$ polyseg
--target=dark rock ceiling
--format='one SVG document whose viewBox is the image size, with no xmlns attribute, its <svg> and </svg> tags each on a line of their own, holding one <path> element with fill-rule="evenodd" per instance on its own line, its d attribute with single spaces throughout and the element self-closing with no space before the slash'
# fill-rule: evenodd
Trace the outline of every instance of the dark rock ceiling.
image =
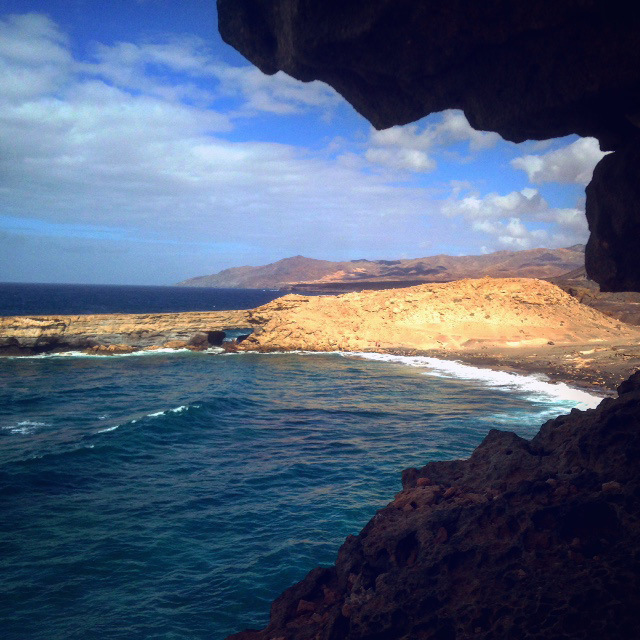
<svg viewBox="0 0 640 640">
<path fill-rule="evenodd" d="M 514 142 L 574 134 L 597 137 L 603 150 L 616 151 L 604 159 L 587 191 L 587 215 L 591 232 L 586 261 L 589 274 L 607 290 L 640 289 L 640 268 L 636 268 L 637 184 L 640 171 L 638 148 L 640 115 L 640 3 L 594 0 L 490 0 L 479 2 L 472 0 L 323 0 L 218 0 L 220 35 L 267 74 L 281 70 L 303 81 L 318 79 L 330 84 L 378 129 L 407 123 L 448 108 L 463 109 L 472 127 L 493 131 Z"/>
</svg>

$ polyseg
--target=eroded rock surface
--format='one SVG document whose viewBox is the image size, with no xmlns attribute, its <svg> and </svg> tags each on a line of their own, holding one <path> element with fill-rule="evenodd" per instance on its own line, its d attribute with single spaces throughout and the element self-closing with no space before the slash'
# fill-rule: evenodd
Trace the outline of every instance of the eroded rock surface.
<svg viewBox="0 0 640 640">
<path fill-rule="evenodd" d="M 543 0 L 538 2 L 453 0 L 392 0 L 312 2 L 305 0 L 218 0 L 219 26 L 221 36 L 267 74 L 281 70 L 303 81 L 319 79 L 334 87 L 377 128 L 408 123 L 429 114 L 451 108 L 462 109 L 475 129 L 495 131 L 508 140 L 546 139 L 574 133 L 598 138 L 603 150 L 619 150 L 596 178 L 597 186 L 588 193 L 587 208 L 592 237 L 586 252 L 590 276 L 608 290 L 640 289 L 640 273 L 630 265 L 636 258 L 637 242 L 624 232 L 636 225 L 638 165 L 636 161 L 640 118 L 640 4 L 599 0 Z"/>
<path fill-rule="evenodd" d="M 245 350 L 262 350 L 361 351 L 400 348 L 451 350 L 476 350 L 491 346 L 515 347 L 528 346 L 544 346 L 549 342 L 571 344 L 597 344 L 614 339 L 640 340 L 640 331 L 582 304 L 553 284 L 535 279 L 513 278 L 499 279 L 485 278 L 380 291 L 366 291 L 335 296 L 316 297 L 288 295 L 248 312 L 249 320 L 258 327 L 239 347 Z"/>
<path fill-rule="evenodd" d="M 640 51 L 636 43 L 640 25 L 640 8 L 632 3 L 613 3 L 600 0 L 544 0 L 530 4 L 514 0 L 495 0 L 480 3 L 467 0 L 438 1 L 392 0 L 324 2 L 301 0 L 218 0 L 220 35 L 267 74 L 281 70 L 303 81 L 320 79 L 335 87 L 349 102 L 378 128 L 411 122 L 433 112 L 461 107 L 474 128 L 496 131 L 506 139 L 518 142 L 532 138 L 549 138 L 574 133 L 598 137 L 606 149 L 618 148 L 636 128 L 628 118 L 640 113 Z"/>
<path fill-rule="evenodd" d="M 349 536 L 340 550 L 334 567 L 312 570 L 304 580 L 282 594 L 272 605 L 270 625 L 262 631 L 248 631 L 231 636 L 235 640 L 263 640 L 281 638 L 288 640 L 362 640 L 544 638 L 635 640 L 640 624 L 640 419 L 640 373 L 619 386 L 619 399 L 605 399 L 596 410 L 576 411 L 546 423 L 530 442 L 512 433 L 492 430 L 468 460 L 431 462 L 421 469 L 407 469 L 402 476 L 402 491 L 366 525 L 358 536 Z"/>
<path fill-rule="evenodd" d="M 603 291 L 621 291 L 640 290 L 640 262 L 638 254 L 638 242 L 640 238 L 640 135 L 636 135 L 621 149 L 603 158 L 595 169 L 591 183 L 587 187 L 586 213 L 591 233 L 585 252 L 586 273 L 599 283 Z"/>
<path fill-rule="evenodd" d="M 222 343 L 224 328 L 249 327 L 247 311 L 226 311 L 222 312 L 195 312 L 144 314 L 107 314 L 60 316 L 22 316 L 0 317 L 0 355 L 26 355 L 37 353 L 85 349 L 100 354 L 128 353 L 140 349 L 167 346 L 175 348 L 185 348 L 202 349 Z"/>
</svg>

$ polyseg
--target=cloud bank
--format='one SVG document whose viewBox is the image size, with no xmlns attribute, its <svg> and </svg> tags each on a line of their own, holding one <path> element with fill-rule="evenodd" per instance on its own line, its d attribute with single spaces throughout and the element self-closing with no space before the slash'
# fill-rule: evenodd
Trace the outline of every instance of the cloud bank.
<svg viewBox="0 0 640 640">
<path fill-rule="evenodd" d="M 476 192 L 470 193 L 462 197 L 451 198 L 442 205 L 442 213 L 447 216 L 465 220 L 472 230 L 488 235 L 497 248 L 526 249 L 542 246 L 557 248 L 584 242 L 587 237 L 588 229 L 583 209 L 577 208 L 555 208 L 550 206 L 537 189 L 525 188 L 520 191 L 514 191 L 504 195 L 490 193 L 483 196 Z"/>
<path fill-rule="evenodd" d="M 495 248 L 571 244 L 584 239 L 585 226 L 580 208 L 552 208 L 537 189 L 484 193 L 475 180 L 464 180 L 462 166 L 506 144 L 496 134 L 474 131 L 460 111 L 448 111 L 417 124 L 381 131 L 340 129 L 346 106 L 333 90 L 320 82 L 302 84 L 281 73 L 269 78 L 250 66 L 233 66 L 216 58 L 201 39 L 169 37 L 151 42 L 93 43 L 89 55 L 79 58 L 68 37 L 54 21 L 38 13 L 0 17 L 0 73 L 5 80 L 0 98 L 0 264 L 5 279 L 166 283 L 240 264 L 260 264 L 298 253 L 331 259 L 417 257 L 429 249 L 474 253 L 484 242 Z M 601 154 L 590 140 L 581 140 L 542 155 L 525 155 L 510 162 L 513 169 L 526 171 L 531 183 L 550 181 L 582 183 Z M 314 146 L 278 142 L 278 122 L 291 123 L 309 137 L 318 122 L 332 121 L 345 141 L 334 149 L 329 140 Z M 458 180 L 432 186 L 419 180 L 445 166 L 462 174 Z M 413 176 L 398 182 L 396 172 Z"/>
<path fill-rule="evenodd" d="M 490 132 L 481 132 L 473 129 L 462 112 L 451 110 L 443 111 L 441 121 L 421 127 L 416 124 L 394 127 L 380 131 L 371 130 L 368 148 L 364 156 L 371 163 L 393 169 L 420 172 L 430 172 L 436 169 L 437 165 L 434 153 L 458 143 L 467 143 L 469 152 L 473 153 L 494 147 L 501 138 L 498 134 Z"/>
<path fill-rule="evenodd" d="M 607 153 L 600 151 L 598 141 L 594 138 L 581 138 L 565 147 L 540 155 L 528 155 L 511 160 L 511 164 L 513 168 L 525 171 L 530 181 L 535 184 L 540 184 L 545 182 L 574 183 L 586 186 L 590 182 L 595 166 Z"/>
</svg>

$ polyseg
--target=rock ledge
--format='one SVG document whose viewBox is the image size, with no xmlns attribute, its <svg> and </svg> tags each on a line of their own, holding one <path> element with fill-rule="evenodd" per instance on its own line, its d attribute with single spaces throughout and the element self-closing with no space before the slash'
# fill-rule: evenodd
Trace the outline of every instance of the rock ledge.
<svg viewBox="0 0 640 640">
<path fill-rule="evenodd" d="M 229 637 L 235 640 L 322 640 L 495 639 L 636 639 L 640 623 L 640 424 L 637 416 L 640 403 L 640 372 L 619 386 L 619 398 L 604 400 L 596 410 L 576 411 L 543 424 L 539 434 L 529 441 L 511 433 L 492 430 L 468 460 L 431 462 L 421 469 L 408 469 L 402 474 L 403 489 L 388 506 L 378 512 L 358 536 L 347 537 L 334 567 L 313 569 L 303 581 L 284 592 L 272 605 L 270 625 L 262 631 L 246 631 Z"/>
</svg>

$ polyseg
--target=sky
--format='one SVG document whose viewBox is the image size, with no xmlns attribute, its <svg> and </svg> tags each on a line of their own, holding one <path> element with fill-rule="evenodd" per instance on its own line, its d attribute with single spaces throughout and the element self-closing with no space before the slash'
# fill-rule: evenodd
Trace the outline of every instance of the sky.
<svg viewBox="0 0 640 640">
<path fill-rule="evenodd" d="M 214 0 L 3 0 L 0 6 L 0 281 L 163 285 L 237 266 L 264 264 L 295 255 L 331 260 L 416 258 L 441 253 L 459 255 L 584 243 L 588 236 L 584 212 L 584 189 L 601 154 L 596 139 L 576 137 L 512 144 L 494 133 L 474 131 L 461 111 L 444 111 L 408 125 L 377 131 L 331 88 L 319 82 L 301 83 L 281 73 L 267 77 L 219 38 Z"/>
</svg>

